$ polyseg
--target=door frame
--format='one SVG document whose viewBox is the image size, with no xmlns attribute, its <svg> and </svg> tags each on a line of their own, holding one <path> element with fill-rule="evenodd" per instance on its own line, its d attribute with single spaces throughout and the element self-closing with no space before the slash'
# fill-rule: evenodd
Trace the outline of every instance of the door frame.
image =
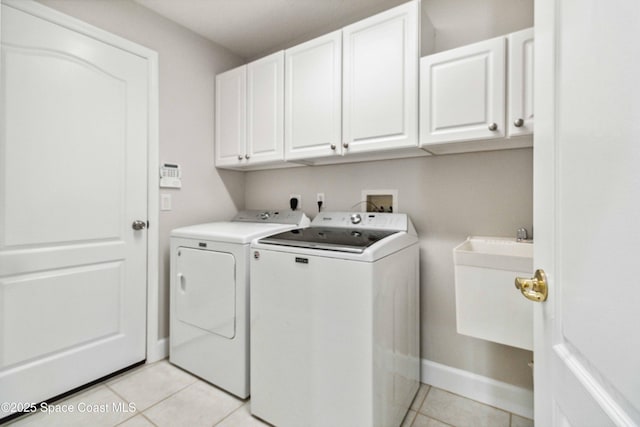
<svg viewBox="0 0 640 427">
<path fill-rule="evenodd" d="M 33 0 L 0 0 L 2 4 L 64 27 L 138 56 L 146 60 L 148 65 L 148 114 L 147 133 L 148 137 L 147 146 L 147 219 L 150 226 L 147 229 L 147 258 L 146 287 L 147 291 L 146 342 L 146 359 L 147 363 L 159 360 L 167 356 L 167 350 L 166 339 L 158 336 L 159 312 L 159 298 L 158 294 L 159 278 L 159 178 L 158 170 L 159 164 L 159 130 L 158 113 L 159 109 L 158 60 L 158 53 L 148 48 L 106 31 L 48 7 Z"/>
</svg>

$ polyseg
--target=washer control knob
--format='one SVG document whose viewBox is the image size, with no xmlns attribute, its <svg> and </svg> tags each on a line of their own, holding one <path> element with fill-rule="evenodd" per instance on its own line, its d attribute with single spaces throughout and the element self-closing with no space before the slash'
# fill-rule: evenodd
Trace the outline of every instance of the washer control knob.
<svg viewBox="0 0 640 427">
<path fill-rule="evenodd" d="M 352 224 L 359 224 L 362 220 L 362 218 L 360 214 L 356 213 L 354 214 L 352 214 L 350 218 Z"/>
<path fill-rule="evenodd" d="M 269 212 L 265 212 L 267 211 L 260 213 L 260 219 L 265 220 L 269 219 L 270 215 Z"/>
</svg>

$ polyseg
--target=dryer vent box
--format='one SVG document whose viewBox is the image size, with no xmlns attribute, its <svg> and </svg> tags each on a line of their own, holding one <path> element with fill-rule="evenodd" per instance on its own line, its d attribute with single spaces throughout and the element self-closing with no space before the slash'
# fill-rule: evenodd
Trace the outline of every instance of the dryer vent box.
<svg viewBox="0 0 640 427">
<path fill-rule="evenodd" d="M 366 212 L 375 212 L 396 213 L 398 212 L 397 205 L 397 190 L 364 190 L 362 200 L 363 200 Z"/>
</svg>

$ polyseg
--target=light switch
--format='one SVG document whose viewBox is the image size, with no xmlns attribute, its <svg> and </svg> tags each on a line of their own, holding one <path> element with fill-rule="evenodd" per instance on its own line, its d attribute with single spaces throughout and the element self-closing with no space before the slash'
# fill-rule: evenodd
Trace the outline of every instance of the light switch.
<svg viewBox="0 0 640 427">
<path fill-rule="evenodd" d="M 163 211 L 171 211 L 172 209 L 172 203 L 171 194 L 161 194 L 160 206 L 160 210 Z"/>
</svg>

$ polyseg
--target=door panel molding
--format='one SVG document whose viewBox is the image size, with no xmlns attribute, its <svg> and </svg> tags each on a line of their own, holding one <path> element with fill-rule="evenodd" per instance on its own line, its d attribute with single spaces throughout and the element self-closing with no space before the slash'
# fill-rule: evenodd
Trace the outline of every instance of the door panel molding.
<svg viewBox="0 0 640 427">
<path fill-rule="evenodd" d="M 580 400 L 591 401 L 591 405 L 581 405 L 577 414 L 569 413 L 564 414 L 569 419 L 583 419 L 591 425 L 607 425 L 612 421 L 619 426 L 635 426 L 634 422 L 612 396 L 615 392 L 607 389 L 603 382 L 593 375 L 593 368 L 587 366 L 588 362 L 583 359 L 569 344 L 554 345 L 554 355 L 560 363 L 568 368 L 568 373 L 563 374 L 564 379 L 560 383 L 567 386 L 565 390 L 559 390 L 557 394 L 560 408 L 564 411 L 571 410 L 572 405 L 562 404 L 563 400 L 573 397 L 574 391 L 579 390 L 582 395 Z"/>
</svg>

